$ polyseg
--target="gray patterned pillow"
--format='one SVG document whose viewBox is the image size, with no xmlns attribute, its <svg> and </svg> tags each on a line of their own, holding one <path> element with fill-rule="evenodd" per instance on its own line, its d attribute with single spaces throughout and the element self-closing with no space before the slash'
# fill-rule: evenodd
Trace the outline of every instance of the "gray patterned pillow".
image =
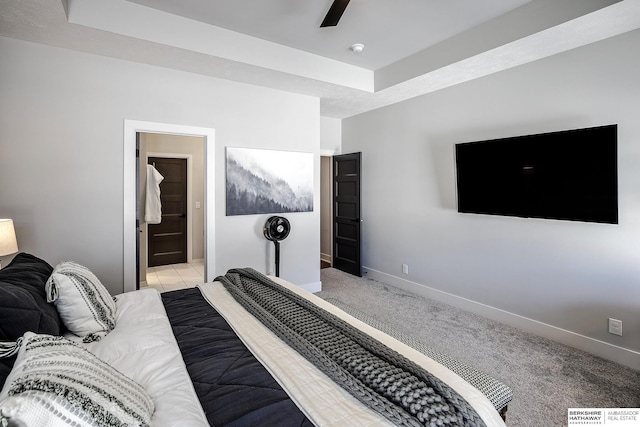
<svg viewBox="0 0 640 427">
<path fill-rule="evenodd" d="M 77 336 L 84 337 L 83 341 L 88 342 L 98 340 L 109 333 L 115 327 L 116 305 L 113 299 L 102 283 L 98 279 L 89 269 L 74 262 L 62 262 L 55 267 L 45 286 L 45 291 L 47 295 L 47 301 L 54 303 L 59 315 L 67 329 Z"/>
<path fill-rule="evenodd" d="M 48 426 L 57 425 L 96 426 L 149 426 L 154 409 L 153 401 L 142 386 L 119 372 L 79 345 L 63 337 L 37 334 L 26 332 L 23 338 L 16 362 L 0 395 L 0 425 Z"/>
</svg>

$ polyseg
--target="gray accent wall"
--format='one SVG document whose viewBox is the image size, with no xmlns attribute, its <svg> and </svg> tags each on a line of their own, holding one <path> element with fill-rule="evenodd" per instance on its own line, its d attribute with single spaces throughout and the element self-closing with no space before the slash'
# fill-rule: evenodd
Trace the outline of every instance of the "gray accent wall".
<svg viewBox="0 0 640 427">
<path fill-rule="evenodd" d="M 124 120 L 134 120 L 215 129 L 215 163 L 214 167 L 216 192 L 215 209 L 207 219 L 215 223 L 215 274 L 224 274 L 229 268 L 250 266 L 264 272 L 273 270 L 273 245 L 263 237 L 262 227 L 268 215 L 225 217 L 225 146 L 233 146 L 311 152 L 315 154 L 314 174 L 315 206 L 319 206 L 319 168 L 320 132 L 319 99 L 311 97 L 183 72 L 0 37 L 0 216 L 14 219 L 20 249 L 41 257 L 54 265 L 62 260 L 74 260 L 90 268 L 114 295 L 123 291 L 123 252 Z M 293 231 L 281 247 L 281 277 L 311 289 L 320 286 L 319 259 L 319 212 L 289 214 Z"/>
<path fill-rule="evenodd" d="M 640 31 L 633 32 L 344 120 L 342 126 L 342 153 L 362 151 L 362 259 L 366 274 L 414 290 L 606 356 L 640 369 L 640 57 Z M 454 148 L 456 143 L 602 125 L 618 123 L 619 225 L 612 225 L 457 213 Z M 606 329 L 609 316 L 623 321 L 623 337 L 609 334 Z M 402 274 L 402 264 L 408 264 L 410 274 Z"/>
</svg>

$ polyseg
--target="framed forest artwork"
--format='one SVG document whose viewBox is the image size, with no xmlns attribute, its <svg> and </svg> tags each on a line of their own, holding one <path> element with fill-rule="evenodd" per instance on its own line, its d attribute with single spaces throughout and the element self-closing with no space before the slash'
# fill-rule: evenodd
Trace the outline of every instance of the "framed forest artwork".
<svg viewBox="0 0 640 427">
<path fill-rule="evenodd" d="M 309 153 L 230 147 L 226 147 L 226 216 L 243 215 L 300 212 L 308 212 L 313 211 L 313 154 Z"/>
</svg>

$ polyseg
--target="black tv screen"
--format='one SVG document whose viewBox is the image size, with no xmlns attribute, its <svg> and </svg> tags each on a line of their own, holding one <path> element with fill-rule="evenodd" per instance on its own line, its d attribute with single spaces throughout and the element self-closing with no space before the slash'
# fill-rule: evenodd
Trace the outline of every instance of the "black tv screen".
<svg viewBox="0 0 640 427">
<path fill-rule="evenodd" d="M 617 167 L 617 124 L 589 128 L 456 144 L 455 148 L 457 180 L 458 212 L 469 213 L 525 217 L 618 224 Z"/>
</svg>

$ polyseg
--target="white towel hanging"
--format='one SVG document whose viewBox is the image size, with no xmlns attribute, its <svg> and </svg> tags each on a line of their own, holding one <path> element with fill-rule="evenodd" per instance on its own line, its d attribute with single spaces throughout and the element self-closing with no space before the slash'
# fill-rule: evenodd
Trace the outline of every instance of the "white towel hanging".
<svg viewBox="0 0 640 427">
<path fill-rule="evenodd" d="M 147 182 L 146 189 L 145 212 L 145 221 L 149 224 L 157 224 L 161 223 L 161 219 L 162 211 L 161 213 L 160 184 L 164 178 L 155 168 L 153 165 L 147 164 Z"/>
</svg>

